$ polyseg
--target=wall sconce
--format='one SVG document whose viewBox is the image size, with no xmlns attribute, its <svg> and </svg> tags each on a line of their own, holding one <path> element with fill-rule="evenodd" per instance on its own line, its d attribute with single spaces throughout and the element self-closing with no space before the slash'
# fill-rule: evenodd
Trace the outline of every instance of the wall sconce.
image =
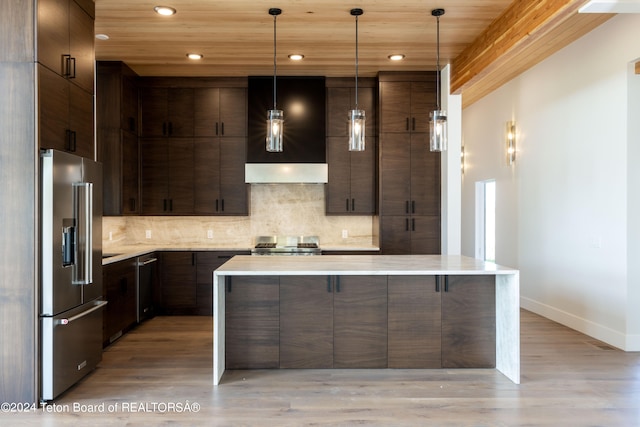
<svg viewBox="0 0 640 427">
<path fill-rule="evenodd" d="M 516 126 L 515 121 L 509 121 L 506 125 L 506 161 L 507 165 L 514 165 L 516 158 Z"/>
<path fill-rule="evenodd" d="M 461 174 L 464 175 L 465 169 L 465 149 L 463 144 L 461 147 L 460 158 L 460 160 Z"/>
</svg>

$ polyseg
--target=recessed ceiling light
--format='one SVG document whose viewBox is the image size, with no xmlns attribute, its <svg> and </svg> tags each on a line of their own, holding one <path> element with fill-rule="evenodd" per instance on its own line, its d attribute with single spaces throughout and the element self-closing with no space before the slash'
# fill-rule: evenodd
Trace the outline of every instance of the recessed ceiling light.
<svg viewBox="0 0 640 427">
<path fill-rule="evenodd" d="M 190 59 L 194 60 L 198 60 L 203 58 L 203 56 L 202 54 L 192 53 L 188 53 L 186 56 Z"/>
<path fill-rule="evenodd" d="M 299 61 L 303 59 L 304 57 L 304 55 L 300 54 L 291 54 L 287 56 L 292 60 L 295 61 Z"/>
<path fill-rule="evenodd" d="M 96 34 L 95 37 L 96 39 L 101 40 L 108 40 L 109 38 L 110 37 L 106 34 Z"/>
<path fill-rule="evenodd" d="M 175 8 L 164 6 L 154 6 L 154 11 L 159 14 L 165 16 L 169 16 L 173 15 L 177 12 Z"/>
<path fill-rule="evenodd" d="M 389 55 L 388 58 L 393 61 L 399 61 L 404 59 L 405 57 L 405 55 L 403 54 L 391 54 L 393 55 Z"/>
</svg>

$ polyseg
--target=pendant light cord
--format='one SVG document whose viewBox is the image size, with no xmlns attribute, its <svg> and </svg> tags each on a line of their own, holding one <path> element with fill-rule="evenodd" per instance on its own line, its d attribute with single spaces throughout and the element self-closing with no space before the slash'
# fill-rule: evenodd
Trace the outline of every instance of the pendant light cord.
<svg viewBox="0 0 640 427">
<path fill-rule="evenodd" d="M 276 110 L 277 109 L 276 104 L 276 70 L 277 72 L 276 65 L 276 22 L 277 16 L 278 15 L 274 14 L 274 39 L 273 43 L 274 49 L 274 58 L 273 56 L 274 68 L 273 89 L 273 96 L 274 108 L 272 109 Z"/>
<path fill-rule="evenodd" d="M 358 64 L 359 66 L 358 59 L 358 15 L 355 16 L 356 24 L 356 48 L 355 69 L 355 108 L 357 111 L 358 107 Z"/>
<path fill-rule="evenodd" d="M 437 109 L 439 112 L 440 108 L 440 56 L 439 49 L 440 45 L 440 41 L 439 20 L 441 18 L 437 15 L 437 42 L 436 63 L 437 71 L 436 75 L 437 105 Z"/>
</svg>

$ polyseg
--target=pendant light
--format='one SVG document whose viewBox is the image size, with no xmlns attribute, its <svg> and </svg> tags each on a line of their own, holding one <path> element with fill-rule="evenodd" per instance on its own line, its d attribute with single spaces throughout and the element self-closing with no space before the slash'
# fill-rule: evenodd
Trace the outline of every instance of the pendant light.
<svg viewBox="0 0 640 427">
<path fill-rule="evenodd" d="M 349 110 L 349 151 L 365 151 L 365 126 L 366 122 L 365 115 L 365 111 L 358 109 L 358 16 L 363 15 L 363 10 L 359 8 L 351 9 L 350 14 L 355 17 L 356 29 L 356 44 L 355 67 L 355 109 Z"/>
<path fill-rule="evenodd" d="M 436 109 L 430 113 L 430 151 L 435 152 L 446 151 L 447 147 L 447 116 L 445 111 L 440 109 L 440 54 L 439 50 L 440 46 L 440 37 L 439 22 L 440 16 L 444 15 L 445 11 L 444 9 L 434 9 L 430 12 L 437 20 L 437 47 L 436 66 L 437 70 L 436 77 L 436 88 L 437 94 L 436 105 Z"/>
<path fill-rule="evenodd" d="M 271 152 L 283 152 L 283 111 L 276 108 L 276 17 L 282 13 L 281 9 L 277 8 L 270 8 L 268 13 L 274 17 L 274 51 L 273 62 L 274 66 L 273 89 L 273 109 L 268 111 L 267 124 L 266 151 Z"/>
</svg>

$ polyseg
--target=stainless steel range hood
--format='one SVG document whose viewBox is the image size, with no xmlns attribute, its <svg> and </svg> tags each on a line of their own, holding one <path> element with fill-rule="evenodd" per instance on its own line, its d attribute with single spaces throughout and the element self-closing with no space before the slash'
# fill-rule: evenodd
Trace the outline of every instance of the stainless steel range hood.
<svg viewBox="0 0 640 427">
<path fill-rule="evenodd" d="M 247 163 L 245 166 L 245 183 L 328 183 L 328 165 L 325 163 Z"/>
</svg>

